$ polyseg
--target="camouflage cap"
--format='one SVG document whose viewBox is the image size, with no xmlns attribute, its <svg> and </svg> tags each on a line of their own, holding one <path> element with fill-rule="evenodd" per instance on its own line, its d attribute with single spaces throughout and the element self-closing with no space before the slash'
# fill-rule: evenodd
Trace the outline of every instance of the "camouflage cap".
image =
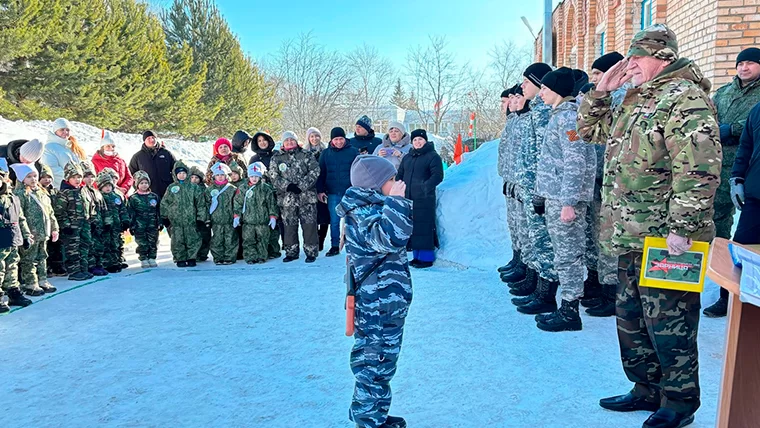
<svg viewBox="0 0 760 428">
<path fill-rule="evenodd" d="M 111 185 L 112 187 L 116 187 L 116 179 L 114 178 L 115 172 L 112 168 L 104 168 L 101 172 L 97 174 L 97 178 L 96 179 L 98 187 L 101 188 L 106 185 Z"/>
<path fill-rule="evenodd" d="M 74 176 L 78 175 L 83 178 L 83 172 L 81 166 L 77 163 L 72 162 L 68 162 L 64 168 L 64 180 L 68 180 Z"/>
<path fill-rule="evenodd" d="M 136 171 L 133 175 L 134 181 L 133 186 L 136 190 L 137 189 L 140 182 L 144 180 L 147 180 L 150 185 L 151 181 L 150 178 L 148 174 L 148 173 L 142 170 L 138 170 L 140 171 Z"/>
<path fill-rule="evenodd" d="M 86 176 L 95 175 L 95 169 L 93 165 L 90 161 L 81 161 L 80 165 L 83 173 L 83 176 Z"/>
<path fill-rule="evenodd" d="M 662 24 L 655 24 L 637 33 L 633 39 L 627 56 L 650 56 L 664 61 L 673 62 L 679 59 L 677 38 L 674 32 L 666 26 Z"/>
<path fill-rule="evenodd" d="M 40 178 L 47 177 L 53 177 L 53 173 L 51 168 L 47 165 L 41 165 L 41 169 Z"/>
<path fill-rule="evenodd" d="M 234 172 L 238 174 L 241 178 L 243 175 L 243 169 L 237 164 L 239 163 L 232 161 L 229 166 L 230 168 L 230 172 Z"/>
</svg>

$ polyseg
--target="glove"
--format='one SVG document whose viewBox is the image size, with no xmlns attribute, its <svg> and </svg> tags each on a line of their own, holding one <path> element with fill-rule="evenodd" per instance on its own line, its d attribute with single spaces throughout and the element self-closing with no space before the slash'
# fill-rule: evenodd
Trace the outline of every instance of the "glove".
<svg viewBox="0 0 760 428">
<path fill-rule="evenodd" d="M 542 216 L 545 214 L 545 198 L 538 196 L 533 196 L 532 200 L 532 204 L 534 209 L 534 211 L 537 215 Z"/>
<path fill-rule="evenodd" d="M 302 190 L 295 184 L 292 183 L 287 186 L 287 191 L 293 193 L 297 195 L 302 193 Z"/>
<path fill-rule="evenodd" d="M 728 145 L 732 144 L 732 138 L 731 125 L 729 124 L 721 124 L 719 128 L 720 132 L 720 139 L 722 144 L 724 145 Z"/>
<path fill-rule="evenodd" d="M 733 203 L 737 210 L 741 211 L 743 207 L 745 201 L 744 186 L 744 179 L 739 177 L 733 177 L 729 179 L 730 187 L 730 193 L 731 199 Z"/>
<path fill-rule="evenodd" d="M 197 219 L 196 224 L 197 228 L 201 230 L 206 227 L 206 223 L 204 221 L 198 220 Z"/>
<path fill-rule="evenodd" d="M 273 231 L 276 227 L 276 222 L 277 224 L 276 218 L 272 217 L 271 217 L 269 222 L 269 226 Z"/>
<path fill-rule="evenodd" d="M 233 220 L 233 228 L 236 228 L 240 226 L 240 218 L 239 216 L 235 216 Z"/>
<path fill-rule="evenodd" d="M 169 219 L 168 218 L 164 218 L 163 220 L 162 218 L 162 223 L 165 228 L 169 228 L 171 225 L 171 223 Z"/>
<path fill-rule="evenodd" d="M 503 195 L 506 196 L 507 196 L 508 192 L 507 191 L 507 185 L 506 181 L 503 185 Z"/>
<path fill-rule="evenodd" d="M 130 223 L 128 222 L 124 222 L 121 224 L 121 228 L 122 232 L 129 230 L 130 226 Z"/>
<path fill-rule="evenodd" d="M 70 236 L 74 234 L 74 229 L 70 227 L 64 227 L 61 231 L 63 235 L 68 236 Z"/>
<path fill-rule="evenodd" d="M 105 232 L 107 233 L 111 231 L 112 227 L 113 226 L 109 224 L 105 224 L 103 227 L 103 232 Z"/>
<path fill-rule="evenodd" d="M 23 239 L 23 249 L 27 250 L 31 247 L 32 243 L 31 241 L 34 240 L 31 237 Z"/>
</svg>

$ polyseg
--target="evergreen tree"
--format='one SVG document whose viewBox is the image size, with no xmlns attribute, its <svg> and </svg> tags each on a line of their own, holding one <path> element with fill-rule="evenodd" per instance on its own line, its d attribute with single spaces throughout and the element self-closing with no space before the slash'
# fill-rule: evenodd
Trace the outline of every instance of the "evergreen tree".
<svg viewBox="0 0 760 428">
<path fill-rule="evenodd" d="M 55 30 L 55 25 L 60 19 L 63 10 L 59 0 L 0 0 L 0 60 L 0 64 L 22 57 L 32 55 L 38 51 L 41 45 L 48 37 L 51 31 Z"/>
<path fill-rule="evenodd" d="M 397 80 L 391 100 L 390 99 L 391 104 L 397 107 L 405 109 L 407 108 L 407 104 L 409 100 L 407 99 L 402 86 L 400 78 Z"/>
</svg>

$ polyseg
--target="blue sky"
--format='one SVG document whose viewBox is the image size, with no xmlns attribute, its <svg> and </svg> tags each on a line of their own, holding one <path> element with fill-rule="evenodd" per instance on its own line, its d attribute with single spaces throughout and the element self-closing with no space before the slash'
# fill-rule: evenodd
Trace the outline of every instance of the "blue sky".
<svg viewBox="0 0 760 428">
<path fill-rule="evenodd" d="M 425 44 L 429 35 L 446 35 L 450 48 L 462 59 L 480 68 L 488 63 L 488 50 L 503 40 L 511 40 L 522 46 L 531 46 L 532 37 L 519 17 L 526 16 L 536 32 L 541 28 L 543 16 L 543 0 L 391 0 L 368 2 L 341 0 L 326 1 L 320 0 L 216 0 L 218 6 L 241 42 L 243 49 L 254 57 L 257 61 L 277 51 L 283 41 L 311 30 L 317 42 L 331 49 L 347 52 L 364 43 L 377 47 L 382 55 L 392 60 L 396 66 L 403 67 L 409 47 Z"/>
</svg>

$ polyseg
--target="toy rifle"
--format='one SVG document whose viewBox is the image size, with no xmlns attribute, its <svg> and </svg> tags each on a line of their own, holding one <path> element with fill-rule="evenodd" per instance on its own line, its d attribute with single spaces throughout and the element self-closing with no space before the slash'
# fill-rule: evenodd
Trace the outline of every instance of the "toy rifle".
<svg viewBox="0 0 760 428">
<path fill-rule="evenodd" d="M 387 257 L 387 254 L 373 264 L 371 268 L 358 280 L 354 277 L 352 268 L 347 255 L 346 260 L 346 266 L 347 270 L 346 274 L 347 294 L 345 303 L 346 317 L 346 336 L 353 336 L 355 325 L 355 299 L 356 293 L 363 282 L 373 273 L 377 270 Z"/>
</svg>

